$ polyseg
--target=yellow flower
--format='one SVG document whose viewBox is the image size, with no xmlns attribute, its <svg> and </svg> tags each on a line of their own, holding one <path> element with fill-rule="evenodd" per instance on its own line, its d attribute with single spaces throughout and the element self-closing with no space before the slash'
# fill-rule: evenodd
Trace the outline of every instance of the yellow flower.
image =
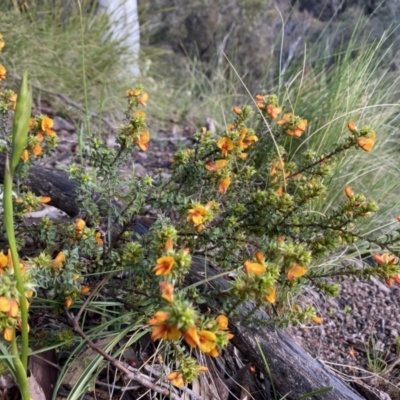
<svg viewBox="0 0 400 400">
<path fill-rule="evenodd" d="M 323 318 L 318 316 L 314 316 L 316 317 L 312 317 L 314 318 L 312 319 L 314 323 L 319 324 L 321 324 L 323 322 Z"/>
<path fill-rule="evenodd" d="M 174 287 L 172 284 L 165 282 L 161 282 L 160 285 L 161 293 L 161 297 L 165 300 L 170 303 L 173 303 L 174 295 Z"/>
<path fill-rule="evenodd" d="M 211 162 L 211 161 L 206 164 L 206 169 L 209 171 L 213 172 L 218 171 L 224 168 L 228 163 L 228 161 L 226 160 L 221 159 L 214 162 Z"/>
<path fill-rule="evenodd" d="M 296 277 L 297 278 L 304 276 L 307 272 L 307 269 L 304 267 L 299 265 L 295 265 L 290 268 L 289 269 L 287 275 L 289 281 L 293 281 Z"/>
<path fill-rule="evenodd" d="M 10 317 L 16 317 L 18 313 L 19 308 L 18 303 L 16 300 L 7 298 L 8 297 L 2 296 L 0 298 L 0 311 L 6 314 Z"/>
<path fill-rule="evenodd" d="M 154 271 L 156 276 L 161 275 L 168 275 L 171 271 L 175 263 L 175 261 L 174 257 L 168 256 L 164 256 L 157 259 L 157 264 L 153 271 Z"/>
<path fill-rule="evenodd" d="M 252 273 L 256 275 L 260 275 L 264 273 L 266 270 L 265 266 L 264 266 L 261 264 L 254 262 L 250 261 L 246 261 L 244 264 L 244 268 L 246 273 L 248 274 Z"/>
<path fill-rule="evenodd" d="M 182 372 L 174 371 L 167 376 L 167 379 L 170 380 L 173 385 L 177 387 L 183 387 L 185 383 L 184 380 Z"/>
<path fill-rule="evenodd" d="M 41 122 L 41 130 L 49 136 L 55 136 L 56 134 L 54 130 L 52 128 L 54 123 L 53 119 L 50 118 L 46 116 L 43 116 Z"/>
<path fill-rule="evenodd" d="M 10 327 L 6 327 L 3 332 L 3 336 L 5 340 L 11 342 L 13 340 L 14 334 L 14 329 Z"/>
<path fill-rule="evenodd" d="M 6 68 L 2 65 L 0 63 L 0 81 L 5 79 L 6 77 Z"/>
<path fill-rule="evenodd" d="M 90 291 L 90 287 L 88 286 L 82 286 L 80 292 L 82 294 L 86 294 Z"/>
<path fill-rule="evenodd" d="M 86 224 L 84 220 L 80 218 L 77 218 L 75 221 L 75 231 L 77 236 L 80 237 L 82 234 Z"/>
<path fill-rule="evenodd" d="M 397 262 L 397 258 L 393 255 L 388 254 L 390 253 L 385 253 L 381 255 L 379 253 L 375 253 L 373 257 L 373 258 L 378 264 L 383 265 L 393 265 Z"/>
<path fill-rule="evenodd" d="M 205 220 L 205 217 L 207 213 L 205 206 L 201 205 L 196 205 L 195 208 L 188 210 L 188 216 L 187 220 L 195 226 L 203 224 Z"/>
<path fill-rule="evenodd" d="M 264 298 L 266 301 L 272 304 L 274 304 L 276 301 L 276 288 L 270 288 Z"/>
<path fill-rule="evenodd" d="M 234 147 L 233 142 L 231 139 L 226 137 L 223 137 L 219 139 L 217 143 L 217 147 L 221 149 L 221 152 L 224 157 L 226 157 L 228 153 L 229 150 L 230 152 L 233 148 Z"/>
<path fill-rule="evenodd" d="M 65 254 L 61 251 L 60 251 L 53 261 L 53 269 L 57 270 L 62 267 L 66 259 L 66 258 Z"/>
<path fill-rule="evenodd" d="M 32 154 L 34 154 L 36 156 L 41 156 L 43 153 L 41 146 L 39 144 L 35 144 L 32 149 Z"/>
<path fill-rule="evenodd" d="M 243 127 L 239 133 L 239 136 L 240 138 L 238 142 L 236 142 L 236 144 L 241 150 L 245 150 L 246 149 L 257 141 L 258 141 L 258 137 L 255 135 L 250 135 L 246 137 L 248 130 L 248 128 L 244 127 Z"/>
<path fill-rule="evenodd" d="M 267 106 L 267 113 L 272 119 L 276 119 L 279 113 L 281 113 L 282 109 L 281 107 L 277 107 L 274 105 L 271 104 Z"/>
<path fill-rule="evenodd" d="M 29 158 L 29 153 L 27 149 L 25 149 L 22 153 L 21 158 L 23 162 L 27 162 L 27 161 Z"/>
<path fill-rule="evenodd" d="M 221 194 L 225 194 L 227 190 L 231 183 L 231 181 L 230 177 L 225 177 L 219 184 L 219 190 Z"/>
<path fill-rule="evenodd" d="M 170 340 L 176 340 L 180 338 L 181 333 L 179 329 L 172 325 L 167 324 L 166 320 L 167 321 L 169 317 L 169 314 L 163 311 L 159 311 L 154 314 L 152 319 L 147 322 L 152 328 L 151 340 L 154 341 L 159 339 Z"/>
<path fill-rule="evenodd" d="M 140 89 L 132 90 L 134 89 L 127 89 L 126 92 L 126 97 L 135 97 L 139 96 L 142 92 Z"/>
<path fill-rule="evenodd" d="M 350 132 L 354 134 L 358 134 L 358 131 L 356 126 L 354 122 L 350 121 L 349 121 L 347 125 L 348 128 Z"/>
<path fill-rule="evenodd" d="M 138 99 L 138 103 L 143 106 L 146 106 L 147 105 L 148 95 L 147 93 L 143 93 L 141 97 Z"/>
<path fill-rule="evenodd" d="M 233 107 L 233 112 L 238 115 L 241 115 L 242 113 L 242 109 L 241 111 L 240 107 L 236 106 Z"/>
<path fill-rule="evenodd" d="M 357 139 L 359 147 L 363 149 L 364 151 L 369 152 L 371 151 L 373 147 L 375 142 L 376 136 L 375 132 L 371 131 L 366 136 L 362 136 Z"/>
<path fill-rule="evenodd" d="M 150 139 L 150 135 L 148 130 L 142 132 L 139 137 L 136 143 L 138 146 L 142 151 L 146 151 L 148 148 L 148 143 Z"/>
<path fill-rule="evenodd" d="M 184 339 L 189 346 L 192 347 L 196 347 L 198 346 L 200 342 L 199 340 L 197 328 L 194 326 L 191 327 L 186 330 L 186 331 L 184 335 Z"/>
<path fill-rule="evenodd" d="M 224 315 L 219 315 L 216 319 L 217 322 L 220 330 L 227 330 L 228 328 L 228 318 Z"/>
<path fill-rule="evenodd" d="M 354 197 L 353 191 L 352 190 L 350 186 L 346 186 L 345 189 L 345 195 L 350 199 Z"/>
<path fill-rule="evenodd" d="M 8 259 L 6 255 L 5 256 L 3 252 L 1 252 L 0 255 L 0 268 L 4 268 L 7 267 L 8 263 Z"/>
<path fill-rule="evenodd" d="M 216 336 L 213 332 L 205 330 L 198 332 L 199 343 L 198 348 L 205 353 L 211 352 L 209 351 L 213 350 L 216 346 Z"/>
<path fill-rule="evenodd" d="M 144 118 L 146 117 L 146 113 L 144 111 L 140 110 L 136 110 L 133 114 L 133 117 L 137 117 Z"/>
<path fill-rule="evenodd" d="M 101 232 L 96 232 L 95 236 L 95 240 L 98 245 L 103 245 L 104 243 L 102 239 L 102 235 Z"/>
<path fill-rule="evenodd" d="M 3 40 L 3 36 L 4 35 L 0 34 L 0 51 L 2 50 L 5 45 L 4 38 Z"/>
</svg>

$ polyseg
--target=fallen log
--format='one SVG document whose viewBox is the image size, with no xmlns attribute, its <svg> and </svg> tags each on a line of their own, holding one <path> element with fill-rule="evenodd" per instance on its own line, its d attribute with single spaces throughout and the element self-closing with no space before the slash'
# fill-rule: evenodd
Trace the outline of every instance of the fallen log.
<svg viewBox="0 0 400 400">
<path fill-rule="evenodd" d="M 322 363 L 308 355 L 287 333 L 268 324 L 257 324 L 247 325 L 242 321 L 252 304 L 244 304 L 239 310 L 238 316 L 230 320 L 230 331 L 235 335 L 231 343 L 242 353 L 244 357 L 262 371 L 267 378 L 271 378 L 276 391 L 287 399 L 297 399 L 307 393 L 327 387 L 332 387 L 331 391 L 314 395 L 312 399 L 323 400 L 363 400 L 364 398 L 325 367 Z M 51 204 L 73 217 L 77 216 L 79 209 L 76 192 L 77 184 L 69 179 L 67 173 L 38 166 L 34 166 L 20 183 L 25 188 L 38 196 L 51 196 Z M 204 280 L 205 265 L 207 278 L 218 275 L 221 271 L 211 264 L 194 258 L 193 266 L 186 279 L 187 285 Z M 207 283 L 222 289 L 229 287 L 225 278 L 217 277 Z M 4 161 L 4 156 L 0 154 L 0 183 L 3 183 Z M 256 318 L 267 322 L 269 317 L 265 312 L 260 311 Z M 269 376 L 264 363 L 263 354 L 267 360 L 270 372 Z"/>
</svg>

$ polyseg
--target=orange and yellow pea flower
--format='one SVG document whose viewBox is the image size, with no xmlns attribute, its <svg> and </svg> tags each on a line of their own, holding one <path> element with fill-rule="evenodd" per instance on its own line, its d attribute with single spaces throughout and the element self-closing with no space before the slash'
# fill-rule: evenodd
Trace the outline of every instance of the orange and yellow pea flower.
<svg viewBox="0 0 400 400">
<path fill-rule="evenodd" d="M 174 257 L 170 256 L 164 256 L 157 259 L 157 263 L 153 270 L 154 271 L 156 276 L 161 275 L 168 275 L 171 271 L 175 263 L 175 261 Z"/>
<path fill-rule="evenodd" d="M 46 116 L 43 116 L 40 124 L 42 132 L 43 132 L 49 136 L 56 136 L 56 132 L 52 129 L 54 124 L 54 120 Z"/>
<path fill-rule="evenodd" d="M 62 267 L 66 260 L 66 258 L 65 254 L 61 251 L 60 251 L 53 261 L 53 270 L 56 271 L 57 271 Z"/>
<path fill-rule="evenodd" d="M 178 371 L 174 371 L 167 376 L 167 379 L 170 380 L 173 385 L 180 388 L 181 386 L 182 388 L 185 384 L 184 378 L 182 373 Z"/>
<path fill-rule="evenodd" d="M 358 137 L 357 141 L 360 148 L 362 148 L 364 151 L 369 152 L 371 151 L 374 145 L 376 139 L 376 135 L 375 132 L 371 131 L 366 136 L 362 136 Z"/>
<path fill-rule="evenodd" d="M 264 297 L 265 300 L 270 303 L 273 304 L 276 302 L 276 288 L 270 288 L 267 293 Z"/>
<path fill-rule="evenodd" d="M 198 332 L 198 336 L 199 340 L 198 348 L 205 353 L 207 353 L 213 350 L 216 346 L 216 341 L 217 339 L 215 333 L 205 330 L 203 330 Z"/>
<path fill-rule="evenodd" d="M 201 230 L 205 221 L 207 213 L 207 206 L 204 206 L 200 204 L 198 204 L 193 208 L 188 210 L 188 214 L 187 221 L 192 224 L 196 227 L 200 227 L 197 229 Z"/>
<path fill-rule="evenodd" d="M 169 303 L 173 303 L 174 297 L 174 286 L 171 284 L 167 282 L 161 282 L 160 285 L 161 293 L 161 297 Z"/>
<path fill-rule="evenodd" d="M 227 156 L 229 151 L 230 151 L 234 148 L 234 144 L 232 140 L 230 138 L 226 137 L 221 137 L 217 142 L 217 147 L 221 149 L 222 156 L 225 157 Z"/>
<path fill-rule="evenodd" d="M 244 264 L 244 268 L 246 273 L 249 274 L 251 273 L 255 275 L 259 275 L 263 274 L 266 270 L 265 266 L 259 263 L 251 261 L 246 261 Z"/>
<path fill-rule="evenodd" d="M 6 79 L 6 68 L 2 65 L 0 63 L 0 81 Z"/>
<path fill-rule="evenodd" d="M 228 162 L 229 161 L 221 159 L 214 162 L 209 161 L 206 165 L 206 168 L 208 171 L 215 172 L 220 170 L 227 166 Z"/>
<path fill-rule="evenodd" d="M 217 316 L 216 320 L 218 324 L 220 330 L 224 330 L 222 331 L 228 330 L 228 322 L 229 324 L 228 318 L 224 315 L 220 314 L 222 315 Z"/>
<path fill-rule="evenodd" d="M 4 296 L 0 296 L 0 311 L 7 314 L 10 317 L 16 317 L 18 314 L 19 309 L 19 305 L 17 301 L 14 299 L 10 299 Z"/>
<path fill-rule="evenodd" d="M 142 132 L 136 142 L 137 146 L 143 151 L 146 151 L 148 148 L 148 143 L 150 140 L 150 134 L 148 130 L 147 130 L 143 132 Z"/>
<path fill-rule="evenodd" d="M 288 279 L 290 282 L 297 278 L 304 276 L 307 272 L 307 268 L 304 267 L 299 265 L 295 265 L 288 269 L 287 275 Z"/>
<path fill-rule="evenodd" d="M 85 221 L 83 219 L 79 218 L 78 217 L 75 221 L 75 231 L 77 236 L 79 237 L 81 236 L 86 225 Z"/>
<path fill-rule="evenodd" d="M 159 311 L 154 314 L 153 318 L 148 321 L 148 323 L 152 328 L 151 340 L 153 341 L 161 339 L 166 340 L 178 340 L 181 335 L 181 331 L 173 325 L 169 325 L 166 321 L 170 318 L 168 313 L 161 311 Z"/>
<path fill-rule="evenodd" d="M 353 192 L 350 186 L 346 186 L 345 189 L 345 195 L 350 199 L 352 199 L 354 196 Z"/>
<path fill-rule="evenodd" d="M 268 105 L 266 110 L 268 115 L 272 118 L 270 119 L 276 119 L 281 112 L 282 112 L 282 108 L 280 107 L 278 107 L 272 104 L 271 104 L 269 105 Z"/>
<path fill-rule="evenodd" d="M 219 191 L 221 194 L 225 194 L 227 190 L 231 183 L 231 181 L 230 177 L 225 177 L 219 184 Z"/>
<path fill-rule="evenodd" d="M 236 106 L 233 107 L 233 112 L 238 115 L 240 116 L 242 113 L 242 109 L 240 107 Z"/>
</svg>

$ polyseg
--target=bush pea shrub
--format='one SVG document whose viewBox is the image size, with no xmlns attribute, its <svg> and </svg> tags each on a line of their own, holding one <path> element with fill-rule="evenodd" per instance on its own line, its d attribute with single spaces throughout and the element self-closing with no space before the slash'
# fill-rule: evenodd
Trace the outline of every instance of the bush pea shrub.
<svg viewBox="0 0 400 400">
<path fill-rule="evenodd" d="M 343 158 L 361 150 L 367 158 L 379 137 L 366 121 L 348 122 L 348 132 L 329 148 L 318 151 L 298 149 L 298 144 L 308 136 L 307 120 L 294 112 L 288 104 L 280 104 L 278 97 L 272 94 L 257 95 L 246 105 L 235 105 L 225 128 L 215 134 L 201 127 L 195 135 L 193 147 L 177 151 L 171 161 L 170 175 L 166 178 L 161 174 L 143 177 L 121 172 L 135 152 L 151 150 L 151 136 L 146 126 L 145 104 L 151 100 L 141 86 L 126 90 L 127 108 L 124 121 L 119 126 L 115 146 L 111 149 L 98 133 L 87 132 L 80 163 L 66 166 L 70 179 L 78 183 L 77 196 L 80 212 L 74 221 L 43 219 L 39 222 L 26 225 L 23 216 L 42 204 L 52 202 L 50 197 L 38 197 L 17 184 L 13 205 L 15 237 L 21 255 L 27 237 L 32 238 L 35 246 L 34 252 L 20 261 L 24 291 L 18 289 L 15 271 L 8 246 L 0 251 L 0 325 L 6 345 L 15 339 L 15 330 L 21 326 L 21 300 L 39 304 L 49 300 L 55 314 L 82 304 L 82 296 L 102 290 L 93 277 L 124 272 L 126 276 L 120 287 L 112 296 L 122 298 L 124 307 L 135 311 L 136 321 L 129 313 L 122 322 L 134 325 L 145 318 L 141 325 L 151 331 L 151 339 L 165 348 L 166 360 L 171 366 L 167 379 L 180 388 L 208 369 L 196 361 L 190 349 L 196 348 L 210 357 L 218 357 L 233 336 L 229 333 L 229 318 L 238 318 L 238 308 L 245 303 L 249 305 L 245 323 L 255 322 L 257 309 L 265 309 L 272 318 L 262 322 L 281 326 L 309 322 L 318 324 L 323 321 L 312 306 L 300 306 L 295 299 L 311 287 L 330 296 L 338 295 L 339 285 L 333 278 L 368 278 L 374 275 L 390 284 L 400 281 L 400 270 L 396 248 L 400 228 L 384 239 L 364 234 L 357 225 L 379 210 L 376 203 L 347 185 L 338 204 L 324 213 L 315 211 L 315 204 L 324 201 L 327 192 L 326 183 Z M 31 166 L 53 152 L 58 143 L 52 119 L 44 115 L 29 116 L 28 132 L 14 172 L 16 182 L 25 175 Z M 15 137 L 9 123 L 16 111 L 17 95 L 0 83 L 0 151 L 3 156 L 15 154 Z M 206 290 L 184 283 L 195 257 L 215 264 L 228 282 L 228 288 L 210 287 Z M 367 241 L 372 249 L 374 263 L 341 263 L 329 268 L 322 261 L 332 253 L 343 250 L 358 241 Z M 155 216 L 149 230 L 136 229 L 149 211 Z M 0 80 L 5 81 L 7 70 L 0 64 Z M 1 223 L 0 237 L 10 237 Z M 110 292 L 104 292 L 103 298 L 112 300 Z M 213 280 L 204 275 L 204 283 Z"/>
</svg>

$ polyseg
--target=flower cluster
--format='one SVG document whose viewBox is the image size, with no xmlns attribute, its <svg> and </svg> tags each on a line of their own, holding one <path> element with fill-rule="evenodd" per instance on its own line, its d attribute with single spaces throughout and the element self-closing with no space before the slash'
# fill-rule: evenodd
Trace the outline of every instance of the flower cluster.
<svg viewBox="0 0 400 400">
<path fill-rule="evenodd" d="M 217 357 L 222 349 L 226 347 L 233 335 L 228 332 L 228 318 L 222 314 L 215 318 L 205 318 L 200 316 L 189 302 L 178 295 L 174 295 L 174 288 L 172 284 L 167 282 L 160 283 L 161 292 L 161 296 L 169 305 L 161 310 L 156 312 L 148 322 L 152 329 L 151 338 L 153 341 L 161 339 L 168 341 L 177 341 L 183 339 L 188 346 L 192 348 L 197 348 L 205 354 L 213 357 Z M 196 374 L 190 378 L 182 369 L 175 374 L 169 376 L 169 379 L 177 386 L 181 386 L 181 379 L 186 382 L 191 381 Z M 192 365 L 191 371 L 198 372 L 197 366 Z"/>
<path fill-rule="evenodd" d="M 134 145 L 137 145 L 142 151 L 146 151 L 148 148 L 148 143 L 150 139 L 150 134 L 146 127 L 146 121 L 145 123 L 146 113 L 136 107 L 140 106 L 147 106 L 148 94 L 143 91 L 141 87 L 137 87 L 136 89 L 129 89 L 125 92 L 128 99 L 129 109 L 127 115 L 127 123 L 120 126 L 120 131 L 118 141 L 123 149 L 130 148 Z"/>
<path fill-rule="evenodd" d="M 0 328 L 3 333 L 4 339 L 8 341 L 12 340 L 15 334 L 15 328 L 20 326 L 21 322 L 20 317 L 21 317 L 19 304 L 20 300 L 20 294 L 17 289 L 17 285 L 14 274 L 13 265 L 10 253 L 9 251 L 7 255 L 0 251 Z M 31 278 L 31 276 L 26 266 L 20 260 L 20 267 L 23 278 L 25 293 L 25 297 L 28 298 L 32 297 L 34 288 L 34 284 Z M 28 308 L 30 303 L 26 300 Z"/>
</svg>

